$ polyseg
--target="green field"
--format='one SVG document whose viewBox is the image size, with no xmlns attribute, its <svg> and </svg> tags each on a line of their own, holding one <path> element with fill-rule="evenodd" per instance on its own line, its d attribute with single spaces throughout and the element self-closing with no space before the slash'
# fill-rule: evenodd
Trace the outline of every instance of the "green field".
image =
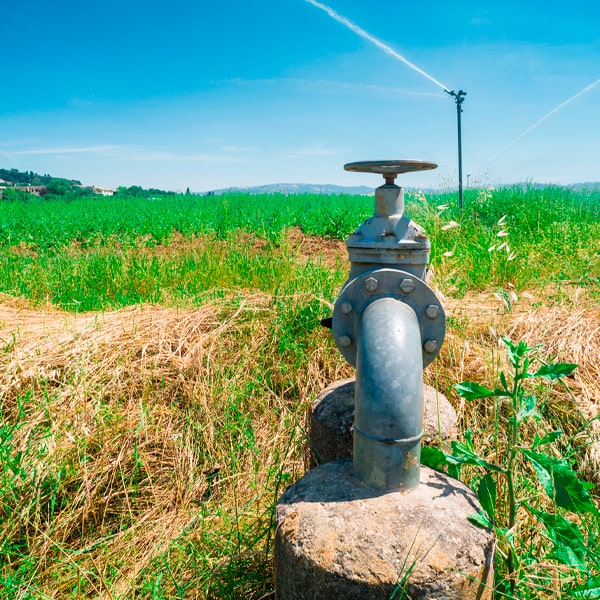
<svg viewBox="0 0 600 600">
<path fill-rule="evenodd" d="M 222 196 L 83 197 L 0 201 L 0 342 L 3 348 L 0 390 L 0 598 L 273 598 L 272 550 L 274 506 L 284 487 L 302 475 L 306 459 L 307 410 L 313 398 L 330 382 L 353 375 L 319 321 L 331 313 L 331 306 L 349 272 L 343 241 L 374 210 L 372 197 L 226 194 Z M 449 331 L 441 354 L 425 375 L 456 405 L 462 441 L 474 430 L 475 450 L 489 462 L 501 446 L 512 416 L 504 404 L 461 400 L 452 386 L 467 379 L 491 387 L 511 368 L 497 342 L 501 336 L 528 340 L 532 361 L 577 363 L 580 367 L 562 383 L 527 381 L 527 393 L 541 400 L 523 424 L 522 443 L 562 430 L 543 446 L 579 479 L 600 483 L 595 415 L 600 405 L 600 193 L 561 188 L 467 190 L 463 211 L 456 209 L 456 194 L 427 195 L 407 192 L 406 212 L 432 236 L 433 283 L 445 297 Z M 497 598 L 600 598 L 600 519 L 590 504 L 561 504 L 546 497 L 532 467 L 523 460 L 513 486 L 519 503 L 510 529 L 502 519 L 507 513 L 504 475 L 497 475 Z M 491 482 L 477 463 L 467 463 L 460 476 L 475 489 Z M 536 512 L 553 515 L 552 526 L 542 527 Z M 597 488 L 590 488 L 591 501 L 598 502 Z"/>
<path fill-rule="evenodd" d="M 267 251 L 285 245 L 286 231 L 297 226 L 305 235 L 344 240 L 373 211 L 371 197 L 300 195 L 231 195 L 217 196 L 120 197 L 112 199 L 79 198 L 3 203 L 0 218 L 0 291 L 71 309 L 94 310 L 145 302 L 175 304 L 193 302 L 220 289 L 258 289 L 269 293 L 281 286 L 290 267 L 288 253 L 280 253 L 275 261 L 253 251 L 256 241 L 245 233 L 265 240 Z M 532 284 L 570 282 L 586 285 L 598 282 L 599 194 L 548 188 L 544 190 L 503 189 L 498 191 L 468 190 L 462 215 L 449 195 L 407 194 L 407 213 L 430 233 L 433 239 L 433 264 L 440 285 L 446 285 L 456 293 L 510 284 L 520 289 Z M 302 276 L 307 285 L 298 291 L 313 290 L 314 280 Z M 202 243 L 190 246 L 184 242 L 200 238 Z M 180 243 L 175 252 L 160 251 Z M 460 223 L 460 227 L 444 229 L 450 223 Z"/>
</svg>

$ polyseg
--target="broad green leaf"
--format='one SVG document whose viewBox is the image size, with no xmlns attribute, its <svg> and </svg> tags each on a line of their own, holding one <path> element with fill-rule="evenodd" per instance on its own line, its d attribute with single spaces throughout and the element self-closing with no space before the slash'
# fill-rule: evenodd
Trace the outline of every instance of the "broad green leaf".
<svg viewBox="0 0 600 600">
<path fill-rule="evenodd" d="M 491 473 L 487 473 L 481 480 L 478 487 L 477 494 L 480 504 L 489 517 L 492 522 L 495 522 L 496 518 L 496 512 L 497 490 L 496 483 Z"/>
<path fill-rule="evenodd" d="M 478 527 L 483 528 L 489 529 L 493 529 L 494 527 L 493 523 L 489 519 L 488 515 L 482 512 L 470 514 L 467 518 L 469 521 Z"/>
<path fill-rule="evenodd" d="M 453 464 L 448 464 L 448 474 L 449 476 L 454 478 L 455 479 L 460 480 L 461 474 L 461 465 L 460 463 L 457 463 Z"/>
<path fill-rule="evenodd" d="M 525 342 L 523 341 L 518 342 L 518 344 L 514 344 L 509 338 L 506 337 L 502 339 L 507 348 L 507 356 L 510 362 L 514 369 L 519 369 L 521 365 L 521 362 L 524 356 L 529 352 L 529 348 Z"/>
<path fill-rule="evenodd" d="M 555 501 L 556 505 L 573 512 L 580 513 L 589 512 L 597 515 L 598 511 L 588 491 L 590 484 L 580 481 L 576 474 L 564 460 L 552 457 L 525 449 L 518 450 L 529 460 L 547 494 Z"/>
<path fill-rule="evenodd" d="M 536 434 L 534 437 L 534 441 L 532 447 L 534 449 L 547 444 L 552 443 L 558 439 L 563 433 L 562 430 L 557 430 L 550 432 L 545 435 L 541 438 Z"/>
<path fill-rule="evenodd" d="M 586 563 L 585 559 L 587 550 L 585 538 L 576 524 L 568 520 L 559 514 L 552 514 L 542 511 L 538 511 L 528 506 L 529 511 L 533 513 L 545 526 L 550 538 L 554 542 L 554 547 L 550 557 L 553 558 L 563 564 L 580 568 L 584 568 Z"/>
<path fill-rule="evenodd" d="M 569 592 L 569 597 L 575 599 L 596 600 L 600 599 L 600 576 L 597 575 L 592 577 L 582 585 L 578 586 Z"/>
<path fill-rule="evenodd" d="M 555 380 L 572 373 L 577 368 L 578 364 L 562 363 L 554 363 L 556 364 L 543 365 L 532 375 L 535 377 L 541 377 L 552 380 Z"/>
<path fill-rule="evenodd" d="M 488 470 L 499 471 L 504 471 L 501 467 L 493 463 L 489 462 L 477 455 L 472 445 L 466 442 L 454 441 L 451 443 L 452 455 L 447 456 L 447 460 L 449 464 L 465 464 L 478 466 Z"/>
<path fill-rule="evenodd" d="M 453 386 L 459 395 L 467 400 L 474 400 L 476 399 L 494 396 L 495 392 L 484 386 L 475 382 L 466 381 Z"/>
<path fill-rule="evenodd" d="M 508 386 L 505 373 L 504 372 L 500 372 L 499 378 L 502 386 L 505 391 L 508 392 Z"/>
<path fill-rule="evenodd" d="M 421 463 L 434 469 L 440 470 L 444 466 L 448 465 L 448 461 L 447 456 L 443 451 L 438 448 L 427 446 L 421 447 Z"/>
<path fill-rule="evenodd" d="M 536 408 L 536 402 L 537 400 L 535 396 L 529 395 L 522 400 L 521 404 L 521 408 L 517 416 L 517 423 L 520 423 L 524 420 L 530 417 L 534 417 L 537 421 L 541 418 Z"/>
</svg>

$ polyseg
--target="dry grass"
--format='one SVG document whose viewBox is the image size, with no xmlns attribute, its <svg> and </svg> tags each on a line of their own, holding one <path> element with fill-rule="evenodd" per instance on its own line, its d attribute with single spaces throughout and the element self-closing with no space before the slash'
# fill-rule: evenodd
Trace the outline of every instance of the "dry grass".
<svg viewBox="0 0 600 600">
<path fill-rule="evenodd" d="M 326 331 L 318 328 L 308 334 L 307 353 L 299 357 L 281 345 L 286 328 L 277 329 L 281 310 L 272 297 L 255 294 L 210 303 L 197 310 L 178 310 L 149 306 L 95 314 L 72 315 L 52 309 L 34 310 L 17 301 L 2 297 L 0 305 L 0 341 L 5 348 L 1 356 L 0 399 L 5 424 L 14 425 L 11 457 L 23 453 L 23 465 L 0 509 L 0 538 L 15 544 L 32 562 L 29 583 L 33 597 L 151 597 L 142 584 L 157 559 L 184 547 L 203 556 L 205 580 L 200 580 L 196 566 L 183 556 L 168 588 L 179 594 L 178 582 L 195 582 L 184 597 L 207 597 L 214 593 L 211 582 L 233 558 L 264 561 L 269 570 L 269 540 L 260 531 L 270 531 L 270 509 L 283 481 L 301 474 L 304 417 L 307 404 L 329 382 L 351 375 L 348 367 L 338 358 Z M 451 326 L 439 361 L 426 375 L 443 389 L 467 379 L 491 383 L 502 359 L 497 342 L 499 335 L 544 344 L 542 358 L 580 364 L 570 384 L 574 398 L 558 390 L 557 402 L 570 406 L 564 417 L 578 423 L 597 414 L 600 403 L 600 307 L 582 292 L 571 294 L 570 301 L 554 304 L 547 298 L 524 295 L 510 306 L 491 294 L 472 295 L 458 301 L 446 300 Z M 486 427 L 471 407 L 457 404 L 464 424 Z M 20 560 L 16 551 L 1 569 L 5 576 Z M 245 520 L 256 539 L 234 531 Z M 598 453 L 592 447 L 588 459 L 598 466 Z M 286 303 L 302 305 L 308 298 L 289 298 Z"/>
<path fill-rule="evenodd" d="M 600 484 L 600 424 L 596 419 L 600 413 L 600 303 L 587 289 L 574 287 L 563 292 L 559 298 L 542 289 L 517 295 L 511 292 L 510 296 L 488 293 L 470 294 L 459 300 L 447 299 L 446 304 L 451 324 L 437 364 L 425 373 L 429 383 L 435 382 L 452 396 L 451 385 L 461 381 L 476 381 L 492 387 L 497 381 L 500 370 L 510 372 L 503 346 L 498 340 L 505 335 L 514 341 L 523 340 L 531 347 L 539 345 L 537 355 L 540 362 L 557 362 L 574 363 L 579 366 L 563 385 L 555 386 L 545 403 L 545 419 L 540 426 L 549 429 L 561 429 L 570 436 L 575 436 L 581 450 L 579 470 L 586 479 Z M 490 427 L 492 419 L 491 404 L 485 409 L 481 403 L 471 404 L 454 396 L 462 429 L 470 428 L 477 431 Z"/>
<path fill-rule="evenodd" d="M 101 314 L 71 315 L 54 310 L 31 310 L 10 302 L 0 305 L 0 336 L 5 346 L 0 383 L 3 415 L 7 422 L 20 424 L 13 437 L 13 456 L 20 452 L 30 457 L 26 471 L 15 482 L 11 509 L 20 511 L 20 518 L 5 513 L 0 526 L 0 538 L 21 540 L 38 563 L 36 579 L 47 594 L 60 575 L 61 583 L 73 589 L 76 579 L 83 593 L 119 597 L 135 586 L 137 575 L 194 521 L 209 498 L 209 479 L 213 481 L 211 493 L 231 509 L 233 495 L 241 507 L 258 495 L 257 512 L 264 511 L 273 498 L 261 498 L 274 471 L 282 468 L 294 472 L 299 469 L 303 399 L 312 395 L 336 372 L 323 370 L 318 350 L 303 374 L 303 381 L 291 380 L 274 365 L 269 374 L 270 385 L 253 380 L 278 350 L 272 327 L 276 309 L 271 298 L 258 295 L 208 305 L 196 310 L 181 311 L 155 307 L 134 308 Z M 241 416 L 249 421 L 242 426 L 235 422 Z"/>
</svg>

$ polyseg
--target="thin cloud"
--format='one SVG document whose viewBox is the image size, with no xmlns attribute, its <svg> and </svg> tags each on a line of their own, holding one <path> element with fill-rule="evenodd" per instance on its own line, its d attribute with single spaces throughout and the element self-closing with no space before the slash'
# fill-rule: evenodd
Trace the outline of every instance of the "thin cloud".
<svg viewBox="0 0 600 600">
<path fill-rule="evenodd" d="M 2 150 L 4 154 L 16 156 L 39 155 L 58 155 L 75 154 L 98 153 L 112 153 L 120 148 L 119 146 L 103 145 L 95 145 L 97 146 L 75 147 L 41 148 L 37 148 L 22 150 Z"/>
<path fill-rule="evenodd" d="M 200 153 L 180 154 L 167 151 L 145 151 L 147 152 L 133 153 L 127 158 L 136 160 L 149 161 L 177 161 L 200 162 L 223 163 L 234 163 L 249 162 L 246 158 L 223 155 Z"/>
<path fill-rule="evenodd" d="M 334 80 L 295 78 L 274 78 L 252 79 L 234 78 L 214 82 L 222 85 L 257 86 L 292 85 L 300 86 L 304 89 L 316 89 L 321 90 L 325 89 L 329 90 L 333 89 L 337 91 L 345 90 L 350 91 L 354 90 L 374 92 L 393 95 L 404 96 L 412 96 L 441 98 L 440 94 L 431 92 L 410 90 L 409 89 L 385 86 L 376 84 L 371 84 Z"/>
<path fill-rule="evenodd" d="M 153 149 L 113 145 L 96 145 L 92 146 L 35 148 L 16 150 L 6 150 L 0 149 L 0 153 L 8 157 L 21 156 L 56 156 L 96 154 L 115 157 L 121 160 L 150 161 L 165 161 L 174 162 L 178 161 L 222 163 L 234 163 L 247 162 L 246 158 L 218 154 L 204 153 L 178 153 L 160 149 Z"/>
<path fill-rule="evenodd" d="M 288 154 L 286 158 L 294 158 L 316 156 L 328 156 L 335 155 L 339 154 L 339 151 L 334 150 L 323 147 L 317 146 L 310 147 L 306 147 L 297 149 Z"/>
</svg>

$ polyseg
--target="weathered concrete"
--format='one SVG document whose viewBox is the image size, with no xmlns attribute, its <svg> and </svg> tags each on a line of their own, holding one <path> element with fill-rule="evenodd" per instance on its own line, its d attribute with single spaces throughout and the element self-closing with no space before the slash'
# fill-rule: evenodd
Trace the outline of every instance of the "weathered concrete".
<svg viewBox="0 0 600 600">
<path fill-rule="evenodd" d="M 340 459 L 352 458 L 353 448 L 353 435 L 355 379 L 351 378 L 332 383 L 313 401 L 310 425 L 310 444 L 311 448 L 310 467 Z M 424 388 L 424 444 L 428 438 L 447 440 L 455 439 L 457 418 L 456 412 L 445 396 L 426 384 Z"/>
<path fill-rule="evenodd" d="M 388 600 L 399 584 L 406 594 L 397 596 L 414 600 L 457 599 L 492 599 L 494 541 L 491 532 L 475 527 L 466 518 L 480 509 L 475 495 L 463 484 L 427 467 L 421 468 L 421 484 L 407 492 L 382 492 L 366 486 L 355 478 L 351 460 L 340 460 L 316 467 L 285 491 L 277 506 L 275 552 L 276 598 L 280 600 L 328 600 L 339 598 L 347 600 Z"/>
</svg>

